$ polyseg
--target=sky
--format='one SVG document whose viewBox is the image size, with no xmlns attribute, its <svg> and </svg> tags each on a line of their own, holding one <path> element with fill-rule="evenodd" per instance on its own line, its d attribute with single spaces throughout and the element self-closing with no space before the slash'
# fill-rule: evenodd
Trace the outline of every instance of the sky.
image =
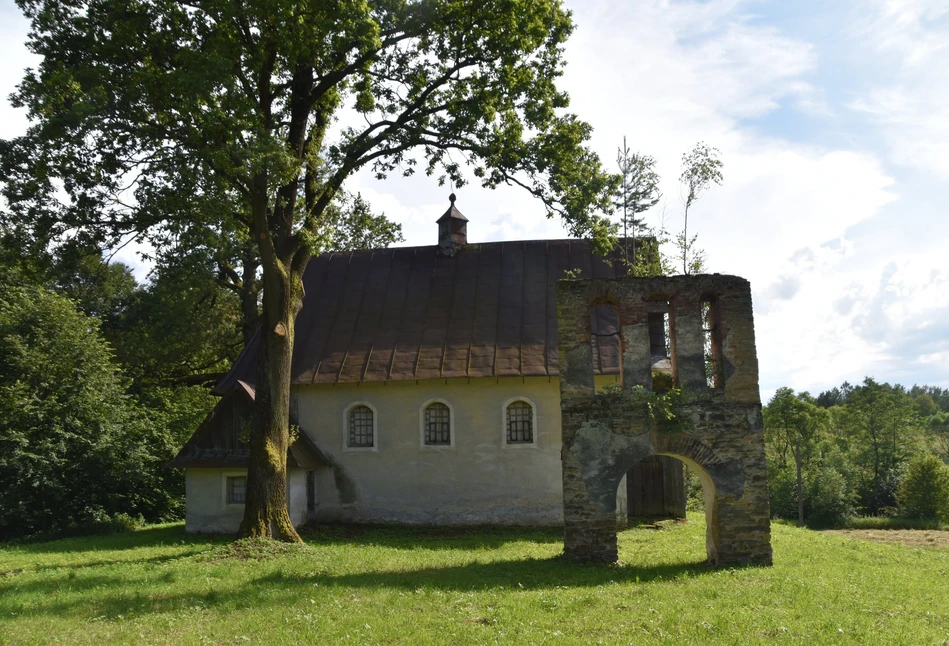
<svg viewBox="0 0 949 646">
<path fill-rule="evenodd" d="M 574 14 L 576 30 L 566 48 L 567 69 L 560 86 L 571 95 L 571 109 L 594 127 L 592 146 L 611 169 L 624 136 L 630 149 L 656 157 L 664 198 L 647 216 L 650 225 L 681 229 L 683 207 L 678 179 L 682 154 L 700 140 L 719 149 L 724 166 L 722 187 L 713 187 L 690 211 L 689 227 L 707 253 L 707 271 L 744 276 L 752 283 L 761 389 L 765 402 L 781 385 L 817 394 L 846 380 L 855 383 L 870 375 L 879 381 L 949 387 L 949 187 L 949 3 L 944 0 L 741 0 L 671 1 L 564 0 Z M 557 221 L 545 219 L 543 207 L 518 188 L 487 190 L 469 185 L 458 190 L 457 206 L 469 219 L 470 242 L 569 237 Z M 367 170 L 353 177 L 347 188 L 361 192 L 376 210 L 403 224 L 407 246 L 436 243 L 436 219 L 447 209 L 449 189 L 426 177 L 376 179 Z M 26 67 L 37 64 L 24 47 L 28 26 L 11 0 L 0 0 L 0 96 L 12 92 Z M 0 107 L 0 137 L 14 137 L 27 127 L 25 115 L 4 102 Z M 145 277 L 147 269 L 127 248 L 121 257 Z"/>
</svg>

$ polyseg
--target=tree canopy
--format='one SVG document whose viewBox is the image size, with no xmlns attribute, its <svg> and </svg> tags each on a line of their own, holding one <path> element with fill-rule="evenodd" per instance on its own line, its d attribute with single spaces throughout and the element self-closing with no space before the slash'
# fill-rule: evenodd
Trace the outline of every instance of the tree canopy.
<svg viewBox="0 0 949 646">
<path fill-rule="evenodd" d="M 258 420 L 253 433 L 243 533 L 297 539 L 285 509 L 285 476 L 289 421 L 289 368 L 294 336 L 294 319 L 302 301 L 302 273 L 311 254 L 317 251 L 347 177 L 367 167 L 381 177 L 393 172 L 412 174 L 418 168 L 459 185 L 472 178 L 491 188 L 503 183 L 520 185 L 543 202 L 549 216 L 560 216 L 573 235 L 592 238 L 599 247 L 608 245 L 610 198 L 616 182 L 586 145 L 592 128 L 567 110 L 569 97 L 555 86 L 564 66 L 563 46 L 574 25 L 559 0 L 388 0 L 341 2 L 273 0 L 175 2 L 171 0 L 17 0 L 32 25 L 27 46 L 43 59 L 37 69 L 28 71 L 12 100 L 27 109 L 33 124 L 25 136 L 0 148 L 10 212 L 5 224 L 36 239 L 75 238 L 110 245 L 127 236 L 146 236 L 161 247 L 206 231 L 253 247 L 260 261 L 263 292 L 257 394 Z"/>
<path fill-rule="evenodd" d="M 164 520 L 180 509 L 179 487 L 173 481 L 181 477 L 162 468 L 182 439 L 181 425 L 195 424 L 202 408 L 200 401 L 194 407 L 180 401 L 154 408 L 147 417 L 125 393 L 125 383 L 102 336 L 96 319 L 80 312 L 68 298 L 31 284 L 7 269 L 0 267 L 0 540 L 40 532 L 55 532 L 120 514 L 141 515 L 152 521 Z M 164 424 L 155 415 L 176 420 L 179 424 Z"/>
</svg>

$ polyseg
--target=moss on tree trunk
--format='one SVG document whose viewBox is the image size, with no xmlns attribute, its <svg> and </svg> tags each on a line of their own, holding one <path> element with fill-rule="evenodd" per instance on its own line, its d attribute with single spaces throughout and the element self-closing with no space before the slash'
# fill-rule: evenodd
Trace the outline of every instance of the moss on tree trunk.
<svg viewBox="0 0 949 646">
<path fill-rule="evenodd" d="M 264 265 L 264 302 L 258 364 L 255 427 L 250 439 L 250 454 L 248 466 L 247 493 L 244 516 L 239 531 L 240 537 L 259 537 L 291 542 L 302 542 L 291 521 L 287 505 L 287 457 L 289 445 L 289 407 L 292 357 L 294 342 L 295 317 L 302 304 L 302 271 L 288 271 L 277 261 L 274 266 Z"/>
</svg>

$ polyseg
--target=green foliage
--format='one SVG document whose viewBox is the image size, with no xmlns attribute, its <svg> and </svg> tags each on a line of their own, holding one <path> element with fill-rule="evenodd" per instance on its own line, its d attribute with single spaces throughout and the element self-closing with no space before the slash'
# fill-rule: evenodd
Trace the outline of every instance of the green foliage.
<svg viewBox="0 0 949 646">
<path fill-rule="evenodd" d="M 902 516 L 912 519 L 949 521 L 949 468 L 940 459 L 933 455 L 920 455 L 910 460 L 905 474 L 900 483 L 898 491 L 899 508 Z"/>
<path fill-rule="evenodd" d="M 699 476 L 688 465 L 684 465 L 684 486 L 686 498 L 686 509 L 690 512 L 699 512 L 704 513 L 705 509 L 704 492 Z"/>
<path fill-rule="evenodd" d="M 823 526 L 844 524 L 846 516 L 860 513 L 875 516 L 895 516 L 908 514 L 905 504 L 898 507 L 898 492 L 905 481 L 906 464 L 909 457 L 932 446 L 938 450 L 941 433 L 941 416 L 937 413 L 928 419 L 925 434 L 919 415 L 919 396 L 925 387 L 920 387 L 915 396 L 899 385 L 881 384 L 868 377 L 858 387 L 845 382 L 813 399 L 808 393 L 795 394 L 790 388 L 780 388 L 764 410 L 765 432 L 773 516 L 793 519 L 791 503 L 796 485 L 795 467 L 800 464 L 802 474 L 800 491 L 806 524 Z"/>
<path fill-rule="evenodd" d="M 712 184 L 721 185 L 723 180 L 722 170 L 723 164 L 720 159 L 718 149 L 699 141 L 689 152 L 682 155 L 682 170 L 680 176 L 680 186 L 683 194 L 684 212 L 684 221 L 683 230 L 675 236 L 674 241 L 682 262 L 683 274 L 701 273 L 705 265 L 705 251 L 696 248 L 697 236 L 688 236 L 688 218 L 690 210 L 694 205 L 708 190 Z"/>
<path fill-rule="evenodd" d="M 328 213 L 327 220 L 323 233 L 325 240 L 317 244 L 316 251 L 330 251 L 362 250 L 384 248 L 396 243 L 404 242 L 401 224 L 391 221 L 383 214 L 374 214 L 370 206 L 359 193 L 353 195 L 342 191 L 337 202 Z"/>
<path fill-rule="evenodd" d="M 927 435 L 934 449 L 939 453 L 949 458 L 949 413 L 938 413 L 929 418 L 926 428 Z"/>
<path fill-rule="evenodd" d="M 841 526 L 854 514 L 853 495 L 844 476 L 831 466 L 821 465 L 809 471 L 805 481 L 805 513 L 808 526 L 817 528 Z"/>
<path fill-rule="evenodd" d="M 247 320 L 262 297 L 259 387 L 273 396 L 261 399 L 258 432 L 285 442 L 289 423 L 289 391 L 276 374 L 293 357 L 292 337 L 273 332 L 291 327 L 302 293 L 302 275 L 310 257 L 334 226 L 332 206 L 351 175 L 366 167 L 382 178 L 395 171 L 409 176 L 419 168 L 460 186 L 472 177 L 490 189 L 504 183 L 522 186 L 545 205 L 548 217 L 559 217 L 573 236 L 588 237 L 597 250 L 609 249 L 614 231 L 606 216 L 618 178 L 606 172 L 588 144 L 593 129 L 568 111 L 568 96 L 555 85 L 564 68 L 564 45 L 574 26 L 560 0 L 436 0 L 329 3 L 268 0 L 187 3 L 127 0 L 17 0 L 31 24 L 28 46 L 42 61 L 27 72 L 11 101 L 26 110 L 33 124 L 24 138 L 0 143 L 0 170 L 10 208 L 0 224 L 35 240 L 60 240 L 68 235 L 88 244 L 112 246 L 130 235 L 147 237 L 165 254 L 177 239 L 224 241 L 239 249 L 240 269 L 215 260 L 240 292 L 244 341 L 250 336 Z M 247 515 L 262 512 L 264 493 L 277 491 L 278 484 L 266 478 L 248 494 Z M 292 533 L 287 514 L 276 511 L 282 531 Z M 252 447 L 251 463 L 265 462 L 263 451 Z M 275 525 L 262 521 L 245 525 L 263 528 Z M 262 291 L 256 289 L 258 258 Z"/>
<path fill-rule="evenodd" d="M 687 422 L 679 414 L 681 408 L 688 400 L 688 393 L 677 387 L 659 391 L 647 390 L 641 386 L 634 386 L 628 393 L 624 393 L 621 384 L 610 384 L 602 389 L 598 396 L 616 402 L 610 405 L 622 406 L 632 410 L 642 411 L 653 423 L 657 430 L 665 432 L 679 432 L 685 429 Z"/>
<path fill-rule="evenodd" d="M 549 216 L 561 215 L 572 233 L 600 240 L 608 223 L 595 212 L 608 210 L 616 178 L 604 171 L 587 144 L 592 128 L 565 111 L 569 98 L 554 85 L 563 68 L 563 44 L 574 28 L 569 14 L 557 0 L 520 0 L 500 5 L 439 0 L 331 5 L 292 2 L 202 3 L 188 7 L 172 2 L 143 3 L 90 0 L 80 7 L 55 0 L 19 0 L 32 28 L 29 45 L 43 62 L 25 75 L 13 103 L 27 109 L 34 123 L 26 137 L 2 146 L 11 220 L 50 240 L 73 228 L 90 240 L 116 240 L 130 230 L 154 237 L 163 245 L 198 219 L 207 231 L 253 231 L 256 245 L 264 232 L 293 252 L 333 223 L 328 210 L 350 174 L 367 165 L 383 176 L 397 170 L 410 175 L 422 164 L 426 172 L 461 185 L 466 181 L 464 165 L 486 187 L 508 182 L 523 186 L 547 206 Z M 69 202 L 56 201 L 56 180 L 62 178 Z M 344 115 L 347 125 L 335 131 L 328 126 Z M 135 202 L 115 199 L 131 192 Z"/>
<path fill-rule="evenodd" d="M 902 387 L 879 383 L 868 377 L 862 385 L 852 388 L 847 397 L 847 405 L 842 408 L 838 423 L 844 433 L 852 439 L 852 459 L 856 469 L 859 504 L 864 513 L 877 514 L 885 508 L 896 506 L 896 492 L 903 464 L 909 455 L 921 448 L 922 434 L 915 401 Z"/>
<path fill-rule="evenodd" d="M 135 380 L 137 392 L 148 386 L 214 382 L 223 375 L 237 356 L 242 346 L 240 305 L 236 294 L 219 286 L 209 274 L 200 270 L 193 272 L 186 266 L 161 268 L 152 275 L 152 279 L 129 298 L 122 314 L 110 327 L 108 336 L 127 375 Z"/>
<path fill-rule="evenodd" d="M 0 538 L 97 527 L 121 513 L 153 520 L 176 517 L 181 512 L 182 478 L 162 467 L 194 425 L 175 431 L 174 422 L 194 423 L 196 415 L 181 412 L 187 405 L 179 393 L 163 407 L 152 406 L 147 413 L 125 394 L 125 385 L 95 319 L 79 312 L 69 299 L 23 281 L 5 271 L 0 287 Z"/>
<path fill-rule="evenodd" d="M 645 241 L 637 240 L 643 235 L 650 233 L 643 218 L 637 216 L 656 205 L 662 196 L 659 186 L 659 176 L 655 169 L 656 160 L 649 156 L 631 152 L 624 137 L 622 147 L 618 149 L 616 162 L 619 169 L 620 183 L 615 192 L 613 199 L 613 206 L 619 214 L 623 237 L 624 255 L 627 262 L 631 259 L 635 263 L 633 275 L 659 275 L 662 271 L 648 265 L 657 263 L 653 255 L 658 253 L 656 248 L 639 250 Z"/>
<path fill-rule="evenodd" d="M 921 417 L 929 417 L 939 412 L 939 409 L 930 393 L 924 393 L 916 396 L 915 398 L 918 408 L 918 412 Z"/>
<path fill-rule="evenodd" d="M 768 482 L 771 516 L 775 518 L 794 520 L 798 518 L 796 483 L 795 469 L 787 465 L 781 466 L 769 460 L 768 469 Z"/>
</svg>

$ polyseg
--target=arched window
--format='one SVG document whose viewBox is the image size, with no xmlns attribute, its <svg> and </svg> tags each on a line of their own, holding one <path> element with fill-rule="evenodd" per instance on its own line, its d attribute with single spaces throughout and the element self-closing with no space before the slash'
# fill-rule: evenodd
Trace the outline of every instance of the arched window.
<svg viewBox="0 0 949 646">
<path fill-rule="evenodd" d="M 349 410 L 348 417 L 348 423 L 347 446 L 350 448 L 373 448 L 375 444 L 374 439 L 374 414 L 372 409 L 365 405 L 356 405 Z"/>
<path fill-rule="evenodd" d="M 433 402 L 424 408 L 423 444 L 427 446 L 451 446 L 451 412 L 449 407 L 445 403 L 439 402 Z"/>
<path fill-rule="evenodd" d="M 508 405 L 506 409 L 506 442 L 509 444 L 532 444 L 534 441 L 534 412 L 531 404 L 523 400 L 515 400 Z"/>
</svg>

